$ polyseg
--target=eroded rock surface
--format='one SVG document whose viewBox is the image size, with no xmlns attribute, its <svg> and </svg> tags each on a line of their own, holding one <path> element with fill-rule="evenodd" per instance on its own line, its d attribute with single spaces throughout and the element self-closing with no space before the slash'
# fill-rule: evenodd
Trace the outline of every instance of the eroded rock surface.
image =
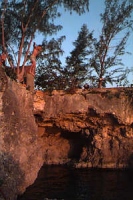
<svg viewBox="0 0 133 200">
<path fill-rule="evenodd" d="M 51 93 L 36 92 L 34 99 L 34 112 L 39 128 L 39 134 L 41 135 L 44 146 L 44 151 L 46 158 L 44 162 L 48 164 L 70 163 L 77 167 L 89 167 L 112 168 L 118 168 L 133 167 L 133 88 L 117 88 L 115 89 L 100 89 L 78 90 L 73 94 L 69 94 L 62 91 L 54 91 Z"/>
<path fill-rule="evenodd" d="M 0 68 L 0 184 L 0 188 L 5 195 L 7 200 L 15 200 L 18 194 L 23 193 L 26 188 L 33 183 L 37 176 L 39 170 L 43 164 L 69 164 L 76 167 L 88 167 L 111 168 L 133 168 L 133 88 L 100 89 L 78 90 L 71 94 L 63 91 L 54 91 L 50 93 L 46 92 L 36 91 L 34 95 L 25 89 L 22 85 L 10 80 L 5 74 L 2 68 Z"/>
<path fill-rule="evenodd" d="M 42 149 L 39 144 L 38 137 L 38 127 L 35 120 L 33 113 L 33 97 L 31 93 L 27 91 L 22 85 L 8 79 L 5 74 L 2 68 L 0 70 L 0 185 L 0 197 L 2 198 L 1 190 L 4 195 L 6 200 L 14 200 L 17 198 L 18 194 L 22 194 L 29 185 L 33 183 L 37 176 L 39 170 L 43 163 L 42 153 Z"/>
</svg>

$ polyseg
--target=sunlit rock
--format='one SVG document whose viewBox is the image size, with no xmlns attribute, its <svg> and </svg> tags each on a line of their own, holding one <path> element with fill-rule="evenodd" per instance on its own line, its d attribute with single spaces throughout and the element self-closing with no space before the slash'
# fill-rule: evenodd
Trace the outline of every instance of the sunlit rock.
<svg viewBox="0 0 133 200">
<path fill-rule="evenodd" d="M 35 91 L 34 94 L 29 91 L 22 85 L 7 78 L 2 68 L 0 70 L 0 180 L 2 183 L 1 188 L 6 197 L 7 200 L 15 200 L 18 194 L 22 194 L 28 186 L 34 182 L 42 165 L 45 164 L 67 164 L 77 168 L 81 167 L 102 168 L 111 168 L 115 169 L 124 168 L 133 168 L 133 88 L 98 89 L 90 89 L 86 90 L 78 89 L 74 92 L 62 91 L 63 90 L 49 92 Z"/>
</svg>

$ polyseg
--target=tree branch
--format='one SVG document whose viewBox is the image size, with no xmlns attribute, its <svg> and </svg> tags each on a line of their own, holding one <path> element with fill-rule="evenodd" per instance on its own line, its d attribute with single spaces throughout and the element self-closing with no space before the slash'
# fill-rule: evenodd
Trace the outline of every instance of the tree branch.
<svg viewBox="0 0 133 200">
<path fill-rule="evenodd" d="M 4 27 L 4 20 L 6 9 L 7 0 L 4 0 L 4 6 L 2 12 L 1 18 L 2 32 L 2 43 L 3 51 L 6 52 L 5 40 Z"/>
</svg>

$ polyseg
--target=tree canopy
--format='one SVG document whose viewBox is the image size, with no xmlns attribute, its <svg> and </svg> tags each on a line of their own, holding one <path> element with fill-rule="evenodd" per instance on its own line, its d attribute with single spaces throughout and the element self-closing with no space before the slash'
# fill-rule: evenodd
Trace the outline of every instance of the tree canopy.
<svg viewBox="0 0 133 200">
<path fill-rule="evenodd" d="M 69 10 L 70 12 L 74 11 L 80 14 L 84 13 L 88 9 L 89 1 L 87 0 L 44 0 L 46 1 L 40 0 L 12 0 L 6 1 L 8 0 L 4 0 L 0 3 L 1 29 L 1 35 L 0 40 L 1 46 L 1 50 L 8 52 L 8 59 L 9 57 L 9 52 L 11 55 L 13 64 L 10 62 L 11 65 L 17 65 L 17 68 L 22 62 L 22 65 L 25 65 L 30 49 L 31 45 L 37 34 L 47 35 L 51 35 L 55 33 L 62 28 L 60 25 L 55 25 L 53 20 L 61 15 L 58 11 L 58 6 L 64 6 L 66 10 Z M 22 61 L 23 58 L 23 63 Z"/>
<path fill-rule="evenodd" d="M 93 41 L 93 32 L 89 33 L 89 31 L 87 27 L 87 25 L 83 24 L 76 40 L 73 42 L 74 48 L 70 53 L 70 57 L 69 55 L 66 59 L 66 65 L 64 71 L 64 79 L 66 79 L 66 86 L 69 87 L 81 87 L 81 86 L 87 78 L 87 76 L 89 68 L 88 58 L 92 52 L 92 49 L 91 49 Z"/>
<path fill-rule="evenodd" d="M 57 17 L 61 17 L 61 13 L 57 11 L 60 6 L 62 6 L 70 12 L 76 11 L 80 15 L 89 10 L 89 0 L 45 0 L 47 1 L 39 0 L 4 0 L 0 3 L 1 27 L 0 38 L 1 46 L 1 50 L 7 53 L 8 60 L 11 66 L 18 66 L 22 65 L 24 66 L 28 59 L 31 50 L 31 46 L 33 42 L 40 33 L 43 37 L 44 36 L 42 53 L 37 61 L 38 65 L 37 69 L 36 84 L 37 87 L 42 89 L 63 89 L 82 86 L 87 81 L 92 87 L 106 87 L 107 83 L 123 84 L 121 83 L 126 80 L 126 76 L 129 71 L 129 69 L 123 67 L 122 57 L 125 53 L 125 47 L 133 25 L 133 20 L 131 20 L 131 14 L 133 10 L 133 4 L 125 0 L 104 0 L 105 4 L 105 8 L 103 12 L 100 16 L 101 22 L 101 29 L 99 33 L 99 37 L 95 38 L 94 35 L 95 29 L 90 31 L 86 24 L 83 24 L 77 38 L 73 43 L 74 48 L 66 58 L 66 63 L 63 67 L 59 57 L 63 52 L 61 45 L 66 36 L 55 39 L 53 37 L 49 42 L 45 36 L 52 35 L 58 32 L 63 26 L 55 24 L 54 21 Z M 122 33 L 120 38 L 117 36 Z"/>
<path fill-rule="evenodd" d="M 123 75 L 128 72 L 128 69 L 124 70 L 122 61 L 122 57 L 126 52 L 125 53 L 125 48 L 131 29 L 133 26 L 133 20 L 131 20 L 131 14 L 133 10 L 133 5 L 129 4 L 126 0 L 122 2 L 119 0 L 105 0 L 105 9 L 103 13 L 101 13 L 101 20 L 102 24 L 101 33 L 99 34 L 99 38 L 96 38 L 94 43 L 93 44 L 93 53 L 91 58 L 90 61 L 91 68 L 94 69 L 94 78 L 97 79 L 98 84 L 98 88 L 99 87 L 105 86 L 107 82 L 114 83 L 112 82 L 117 82 L 118 80 L 122 80 L 122 77 L 126 77 Z M 121 36 L 118 35 L 122 32 Z"/>
<path fill-rule="evenodd" d="M 73 43 L 74 49 L 70 52 L 70 56 L 66 56 L 66 65 L 62 67 L 60 63 L 58 64 L 59 68 L 58 73 L 54 69 L 54 77 L 50 72 L 49 77 L 51 77 L 52 81 L 50 84 L 55 89 L 57 85 L 57 89 L 62 87 L 62 89 L 80 87 L 86 82 L 93 87 L 106 87 L 107 83 L 119 85 L 127 85 L 127 76 L 130 70 L 126 66 L 126 69 L 123 65 L 122 56 L 128 52 L 125 51 L 125 47 L 133 26 L 133 22 L 131 18 L 131 14 L 133 10 L 133 5 L 126 1 L 121 2 L 120 0 L 105 0 L 105 8 L 103 12 L 100 16 L 101 22 L 101 31 L 99 31 L 99 37 L 95 38 L 94 35 L 95 29 L 91 31 L 88 28 L 86 24 L 82 26 L 77 38 Z M 44 84 L 43 71 L 43 69 L 40 74 L 37 75 L 40 80 L 40 87 L 41 85 L 41 80 L 43 80 L 42 87 L 46 89 L 46 84 Z M 61 82 L 62 84 L 57 84 L 57 80 L 58 79 L 59 83 Z M 47 83 L 47 89 L 49 86 Z M 51 84 L 55 82 L 56 84 Z"/>
<path fill-rule="evenodd" d="M 43 41 L 44 50 L 41 56 L 38 60 L 38 64 L 36 73 L 35 82 L 37 88 L 40 89 L 63 89 L 63 84 L 62 80 L 63 76 L 62 75 L 63 69 L 61 65 L 62 64 L 59 58 L 63 53 L 63 51 L 61 47 L 62 43 L 65 38 L 65 36 L 63 36 L 55 40 L 53 37 L 50 41 L 49 39 L 49 41 L 45 39 Z"/>
</svg>

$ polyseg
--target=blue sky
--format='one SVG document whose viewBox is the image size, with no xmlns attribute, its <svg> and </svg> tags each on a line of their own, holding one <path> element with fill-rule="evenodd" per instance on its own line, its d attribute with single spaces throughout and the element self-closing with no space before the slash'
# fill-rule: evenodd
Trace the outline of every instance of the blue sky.
<svg viewBox="0 0 133 200">
<path fill-rule="evenodd" d="M 99 35 L 101 27 L 100 22 L 100 18 L 99 14 L 103 11 L 104 7 L 104 0 L 90 0 L 89 12 L 86 13 L 80 16 L 74 12 L 71 15 L 68 11 L 64 11 L 61 7 L 61 12 L 62 16 L 58 19 L 55 20 L 56 23 L 62 25 L 63 27 L 64 28 L 60 31 L 58 33 L 55 37 L 59 37 L 63 35 L 67 36 L 66 37 L 65 41 L 63 42 L 62 49 L 64 50 L 64 54 L 61 58 L 61 60 L 63 64 L 65 63 L 65 59 L 73 49 L 74 47 L 72 43 L 77 39 L 78 33 L 80 30 L 83 24 L 87 24 L 87 26 L 90 31 L 94 30 L 94 36 L 96 37 Z M 133 54 L 131 55 L 127 55 L 123 56 L 123 61 L 125 65 L 125 67 L 129 67 L 129 68 L 133 67 Z M 129 39 L 126 47 L 129 52 L 133 53 L 133 34 L 132 34 Z M 129 75 L 129 78 L 131 83 L 133 83 L 132 79 L 133 73 Z M 38 38 L 37 41 L 40 41 L 41 38 Z M 51 36 L 54 37 L 54 36 L 55 35 Z"/>
<path fill-rule="evenodd" d="M 74 47 L 72 43 L 76 40 L 78 36 L 78 32 L 79 32 L 83 24 L 86 24 L 90 31 L 95 30 L 97 30 L 94 32 L 94 36 L 97 36 L 97 34 L 100 30 L 99 13 L 103 10 L 104 4 L 103 5 L 103 0 L 98 1 L 90 0 L 89 12 L 85 13 L 80 16 L 76 13 L 74 11 L 71 15 L 68 11 L 66 13 L 65 10 L 62 14 L 61 18 L 57 20 L 57 23 L 60 23 L 63 27 L 63 29 L 57 34 L 60 35 L 66 35 L 66 39 L 63 44 L 63 48 L 65 52 L 64 54 L 64 58 L 69 55 L 70 51 L 73 50 Z"/>
</svg>

